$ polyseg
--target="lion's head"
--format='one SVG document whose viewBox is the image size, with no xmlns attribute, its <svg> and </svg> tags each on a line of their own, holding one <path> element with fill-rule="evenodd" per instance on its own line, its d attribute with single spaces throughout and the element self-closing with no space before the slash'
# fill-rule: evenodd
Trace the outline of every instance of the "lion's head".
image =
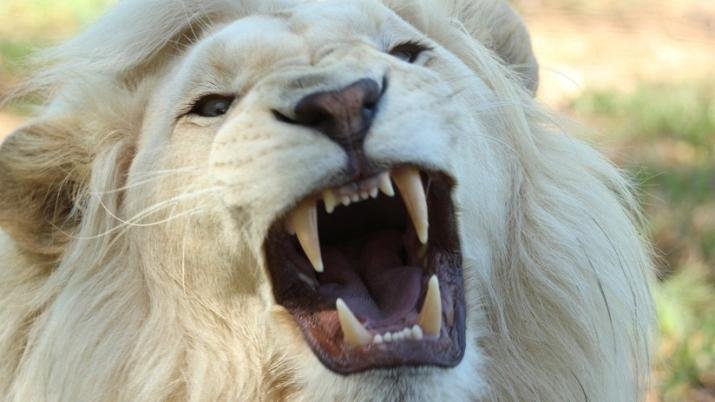
<svg viewBox="0 0 715 402">
<path fill-rule="evenodd" d="M 649 255 L 633 223 L 634 202 L 619 172 L 586 145 L 566 135 L 533 98 L 538 82 L 538 71 L 525 28 L 510 7 L 500 0 L 337 0 L 325 1 L 171 0 L 125 0 L 80 37 L 46 54 L 49 65 L 30 84 L 48 100 L 38 117 L 7 140 L 0 151 L 0 223 L 6 232 L 0 263 L 0 390 L 10 400 L 399 400 L 633 400 L 641 397 L 647 372 L 651 307 L 648 293 Z"/>
</svg>

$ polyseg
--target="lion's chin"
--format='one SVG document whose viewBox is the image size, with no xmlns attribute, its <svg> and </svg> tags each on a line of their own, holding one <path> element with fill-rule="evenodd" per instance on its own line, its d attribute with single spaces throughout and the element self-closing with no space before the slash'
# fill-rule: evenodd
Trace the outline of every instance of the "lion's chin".
<svg viewBox="0 0 715 402">
<path fill-rule="evenodd" d="M 462 360 L 465 348 L 465 307 L 461 255 L 455 215 L 451 197 L 453 181 L 443 173 L 425 171 L 411 166 L 402 166 L 327 188 L 317 189 L 297 203 L 297 207 L 275 221 L 265 242 L 265 252 L 276 301 L 290 312 L 315 355 L 329 369 L 342 375 L 381 368 L 433 366 L 454 367 Z"/>
</svg>

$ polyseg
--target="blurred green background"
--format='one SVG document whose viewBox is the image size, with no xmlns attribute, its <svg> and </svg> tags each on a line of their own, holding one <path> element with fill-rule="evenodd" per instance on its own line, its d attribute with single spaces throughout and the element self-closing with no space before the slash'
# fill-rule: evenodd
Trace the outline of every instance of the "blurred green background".
<svg viewBox="0 0 715 402">
<path fill-rule="evenodd" d="M 535 49 L 542 65 L 542 82 L 539 97 L 548 105 L 594 129 L 581 135 L 601 149 L 633 176 L 639 186 L 641 202 L 649 221 L 646 229 L 659 251 L 658 268 L 659 282 L 655 292 L 662 336 L 649 401 L 682 401 L 715 402 L 715 0 L 515 0 L 514 4 L 520 10 L 532 32 Z M 38 49 L 63 40 L 97 17 L 113 0 L 0 0 L 0 98 L 28 73 L 23 66 L 23 59 Z M 23 121 L 28 108 L 15 104 L 0 110 L 0 138 Z"/>
</svg>

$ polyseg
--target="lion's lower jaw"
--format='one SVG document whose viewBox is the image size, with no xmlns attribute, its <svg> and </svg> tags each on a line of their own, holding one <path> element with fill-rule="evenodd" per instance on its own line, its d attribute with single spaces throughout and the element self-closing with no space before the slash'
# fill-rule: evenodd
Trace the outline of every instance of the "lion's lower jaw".
<svg viewBox="0 0 715 402">
<path fill-rule="evenodd" d="M 299 367 L 292 371 L 296 376 L 292 379 L 296 385 L 290 393 L 290 400 L 305 401 L 328 400 L 340 400 L 360 402 L 375 401 L 378 396 L 380 401 L 473 401 L 482 400 L 489 392 L 482 375 L 484 358 L 472 340 L 468 340 L 463 361 L 457 366 L 449 369 L 428 367 L 371 370 L 367 372 L 345 376 L 333 373 L 322 365 L 307 347 L 302 348 L 305 355 L 294 361 L 299 362 Z"/>
<path fill-rule="evenodd" d="M 479 328 L 485 328 L 485 318 L 481 310 L 477 309 L 468 318 L 468 329 L 464 357 L 458 365 L 452 368 L 424 367 L 406 367 L 395 369 L 377 369 L 349 375 L 344 375 L 333 372 L 320 362 L 287 312 L 282 312 L 272 316 L 270 333 L 275 334 L 272 339 L 266 341 L 275 348 L 272 353 L 264 354 L 281 356 L 266 366 L 272 367 L 268 382 L 261 387 L 266 391 L 280 389 L 279 395 L 273 395 L 274 399 L 297 401 L 335 400 L 360 402 L 365 401 L 478 401 L 487 400 L 490 393 L 487 382 L 487 358 L 478 344 L 479 338 L 485 335 Z"/>
</svg>

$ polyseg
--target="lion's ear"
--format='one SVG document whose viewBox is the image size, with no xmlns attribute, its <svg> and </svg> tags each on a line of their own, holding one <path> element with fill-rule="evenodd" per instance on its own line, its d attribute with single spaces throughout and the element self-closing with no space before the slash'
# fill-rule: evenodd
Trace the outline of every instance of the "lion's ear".
<svg viewBox="0 0 715 402">
<path fill-rule="evenodd" d="M 21 247 L 33 253 L 49 256 L 54 256 L 60 253 L 78 219 L 73 213 L 77 193 L 88 172 L 89 156 L 76 142 L 71 122 L 63 119 L 53 119 L 32 123 L 17 130 L 5 140 L 0 148 L 0 226 L 16 240 Z"/>
<path fill-rule="evenodd" d="M 514 71 L 519 75 L 525 87 L 533 94 L 537 92 L 539 81 L 539 67 L 531 45 L 530 36 L 523 21 L 506 0 L 415 0 L 407 2 L 403 0 L 382 0 L 398 14 L 415 25 L 465 61 L 469 58 L 470 47 L 465 44 L 464 33 L 493 51 L 497 55 Z"/>
<path fill-rule="evenodd" d="M 521 78 L 525 86 L 532 94 L 536 93 L 539 83 L 539 66 L 533 50 L 529 33 L 522 19 L 506 1 L 502 0 L 458 0 L 455 1 L 457 17 L 469 31 L 471 35 L 491 49 L 503 59 Z"/>
</svg>

